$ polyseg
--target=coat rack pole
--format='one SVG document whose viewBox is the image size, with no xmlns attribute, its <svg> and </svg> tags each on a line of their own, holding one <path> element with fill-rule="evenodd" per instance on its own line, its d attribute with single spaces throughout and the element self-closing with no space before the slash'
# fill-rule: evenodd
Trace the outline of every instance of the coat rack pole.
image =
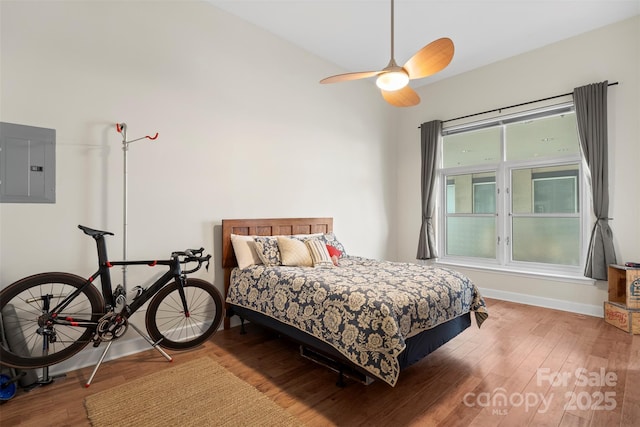
<svg viewBox="0 0 640 427">
<path fill-rule="evenodd" d="M 127 237 L 128 217 L 128 208 L 127 204 L 128 198 L 128 159 L 127 161 L 128 145 L 126 131 L 126 123 L 121 125 L 122 128 L 123 142 L 122 150 L 123 148 L 123 248 L 122 252 L 123 260 L 127 261 L 128 235 Z M 126 296 L 127 288 L 126 276 L 127 274 L 127 265 L 122 265 L 122 282 L 123 290 Z"/>
<path fill-rule="evenodd" d="M 127 232 L 128 226 L 128 164 L 127 155 L 129 148 L 129 144 L 139 140 L 145 139 L 154 140 L 158 138 L 158 133 L 153 136 L 146 136 L 132 140 L 127 140 L 127 127 L 126 123 L 117 123 L 116 126 L 117 131 L 122 134 L 123 166 L 123 253 L 122 257 L 125 262 L 127 260 L 128 238 Z M 127 265 L 122 265 L 122 286 L 126 296 L 127 289 L 126 285 Z"/>
</svg>

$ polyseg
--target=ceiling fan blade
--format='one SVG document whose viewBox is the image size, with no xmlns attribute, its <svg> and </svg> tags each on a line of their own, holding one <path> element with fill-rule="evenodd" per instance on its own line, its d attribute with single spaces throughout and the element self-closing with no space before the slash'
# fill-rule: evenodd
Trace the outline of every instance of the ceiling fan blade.
<svg viewBox="0 0 640 427">
<path fill-rule="evenodd" d="M 445 68 L 452 60 L 454 53 L 454 45 L 451 39 L 447 38 L 440 38 L 428 44 L 421 49 L 408 60 L 404 66 L 409 75 L 410 79 L 414 79 L 423 78 L 434 74 Z"/>
<path fill-rule="evenodd" d="M 321 84 L 334 83 L 352 80 L 362 79 L 375 76 L 381 73 L 383 71 L 370 71 L 366 72 L 355 72 L 336 75 L 325 78 L 320 81 Z"/>
<path fill-rule="evenodd" d="M 409 86 L 405 86 L 405 87 L 396 91 L 389 91 L 381 90 L 382 95 L 385 100 L 390 104 L 399 107 L 408 107 L 416 105 L 420 103 L 420 98 L 418 94 Z"/>
</svg>

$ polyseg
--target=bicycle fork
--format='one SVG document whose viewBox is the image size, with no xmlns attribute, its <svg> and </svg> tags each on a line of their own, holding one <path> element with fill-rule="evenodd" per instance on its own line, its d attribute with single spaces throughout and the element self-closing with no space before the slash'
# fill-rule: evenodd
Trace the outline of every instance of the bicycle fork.
<svg viewBox="0 0 640 427">
<path fill-rule="evenodd" d="M 179 279 L 180 286 L 178 288 L 179 295 L 182 303 L 183 305 L 183 311 L 186 318 L 190 318 L 190 314 L 186 299 L 186 295 L 184 289 L 184 288 L 186 284 L 186 276 L 187 275 L 183 274 L 179 277 L 180 281 Z"/>
</svg>

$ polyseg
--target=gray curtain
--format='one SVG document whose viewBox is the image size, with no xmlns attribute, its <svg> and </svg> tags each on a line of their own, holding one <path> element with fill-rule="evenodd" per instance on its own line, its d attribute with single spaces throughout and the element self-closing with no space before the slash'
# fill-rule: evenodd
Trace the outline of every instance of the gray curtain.
<svg viewBox="0 0 640 427">
<path fill-rule="evenodd" d="M 435 233 L 432 219 L 435 207 L 435 186 L 438 156 L 438 146 L 442 127 L 442 123 L 439 119 L 430 122 L 426 122 L 421 125 L 421 181 L 422 223 L 420 231 L 417 255 L 417 259 L 423 260 L 437 258 L 436 244 L 435 239 Z"/>
<path fill-rule="evenodd" d="M 596 219 L 591 235 L 584 275 L 599 280 L 607 280 L 608 272 L 608 265 L 616 263 L 612 233 L 608 221 L 609 198 L 608 185 L 608 149 L 607 126 L 607 97 L 608 81 L 597 83 L 575 88 L 573 94 L 579 135 L 583 156 L 590 170 L 593 206 Z"/>
</svg>

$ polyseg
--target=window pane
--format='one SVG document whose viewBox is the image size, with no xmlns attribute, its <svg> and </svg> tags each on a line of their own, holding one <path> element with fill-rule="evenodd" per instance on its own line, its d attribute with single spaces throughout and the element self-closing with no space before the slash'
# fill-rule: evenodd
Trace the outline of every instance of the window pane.
<svg viewBox="0 0 640 427">
<path fill-rule="evenodd" d="M 580 218 L 552 218 L 546 217 L 530 218 L 521 218 L 515 217 L 513 222 L 512 256 L 515 261 L 521 261 L 578 266 L 580 262 Z"/>
<path fill-rule="evenodd" d="M 579 164 L 534 168 L 512 170 L 512 213 L 579 213 L 578 183 Z"/>
<path fill-rule="evenodd" d="M 491 128 L 449 135 L 443 138 L 443 164 L 444 168 L 485 164 L 494 164 L 501 161 L 501 127 Z"/>
<path fill-rule="evenodd" d="M 478 257 L 496 259 L 496 222 L 495 217 L 447 217 L 447 236 L 446 249 L 447 255 L 466 256 Z"/>
<path fill-rule="evenodd" d="M 577 189 L 576 187 L 577 181 L 576 177 L 559 177 L 557 178 L 550 178 L 534 179 L 534 208 L 536 213 L 573 213 L 577 212 Z"/>
<path fill-rule="evenodd" d="M 554 157 L 579 153 L 579 144 L 576 126 L 575 112 L 560 115 L 510 124 L 506 125 L 506 157 L 507 161 L 518 160 L 528 160 L 533 158 Z"/>
<path fill-rule="evenodd" d="M 446 177 L 447 185 L 446 203 L 447 209 L 447 213 L 496 213 L 496 196 L 495 171 L 480 173 L 456 175 L 450 175 Z"/>
<path fill-rule="evenodd" d="M 455 213 L 455 184 L 447 184 L 446 203 L 447 209 L 447 213 Z"/>
<path fill-rule="evenodd" d="M 473 183 L 474 213 L 496 213 L 496 187 L 495 182 L 481 183 Z"/>
</svg>

